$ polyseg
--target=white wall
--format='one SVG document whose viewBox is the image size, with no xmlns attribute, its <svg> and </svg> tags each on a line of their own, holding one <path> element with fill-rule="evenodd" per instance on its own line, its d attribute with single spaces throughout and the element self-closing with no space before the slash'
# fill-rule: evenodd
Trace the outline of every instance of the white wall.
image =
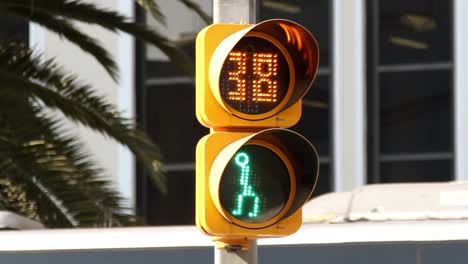
<svg viewBox="0 0 468 264">
<path fill-rule="evenodd" d="M 46 59 L 53 57 L 69 72 L 78 75 L 79 79 L 92 85 L 98 94 L 105 96 L 111 103 L 118 104 L 120 110 L 124 111 L 126 116 L 130 117 L 134 115 L 134 84 L 133 43 L 132 38 L 125 34 L 116 34 L 97 26 L 93 26 L 77 22 L 78 27 L 91 36 L 99 40 L 101 44 L 119 64 L 121 80 L 119 85 L 112 80 L 102 66 L 91 56 L 84 52 L 78 47 L 35 24 L 31 24 L 30 31 L 30 45 L 45 54 Z M 117 143 L 101 135 L 84 128 L 70 125 L 70 129 L 80 136 L 92 154 L 93 158 L 98 161 L 101 166 L 106 169 L 107 173 L 125 197 L 129 199 L 130 205 L 134 204 L 134 173 L 132 157 L 125 149 L 120 148 Z M 127 0 L 120 0 L 116 1 L 88 1 L 105 8 L 119 11 L 128 16 L 133 16 L 133 1 Z"/>
</svg>

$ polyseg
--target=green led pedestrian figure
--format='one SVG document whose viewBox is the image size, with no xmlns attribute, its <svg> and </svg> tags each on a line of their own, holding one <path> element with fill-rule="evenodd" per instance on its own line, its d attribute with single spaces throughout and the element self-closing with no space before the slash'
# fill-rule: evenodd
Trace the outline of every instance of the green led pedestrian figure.
<svg viewBox="0 0 468 264">
<path fill-rule="evenodd" d="M 251 210 L 248 213 L 248 217 L 251 218 L 258 216 L 261 203 L 260 198 L 254 190 L 251 183 L 251 179 L 250 160 L 248 154 L 241 152 L 236 155 L 234 160 L 236 165 L 239 166 L 241 171 L 240 174 L 239 182 L 241 186 L 241 190 L 237 193 L 237 197 L 234 210 L 231 212 L 235 216 L 240 216 L 245 214 L 246 203 L 249 198 L 252 202 L 253 201 Z"/>
</svg>

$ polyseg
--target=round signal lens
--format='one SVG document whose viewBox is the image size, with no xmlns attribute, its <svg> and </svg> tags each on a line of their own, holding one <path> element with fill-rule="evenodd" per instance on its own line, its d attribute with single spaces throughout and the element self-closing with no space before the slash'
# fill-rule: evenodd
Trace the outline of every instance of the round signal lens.
<svg viewBox="0 0 468 264">
<path fill-rule="evenodd" d="M 290 82 L 290 71 L 287 59 L 281 50 L 272 42 L 264 38 L 255 36 L 248 36 L 241 39 L 231 51 L 222 66 L 219 84 L 221 97 L 225 103 L 233 109 L 243 114 L 254 115 L 264 114 L 274 109 L 282 103 L 288 93 Z"/>
<path fill-rule="evenodd" d="M 239 149 L 231 159 L 225 169 L 221 178 L 219 193 L 220 201 L 221 205 L 230 216 L 242 222 L 251 223 L 260 223 L 269 221 L 280 213 L 287 203 L 291 192 L 290 183 L 290 176 L 287 167 L 281 158 L 272 150 L 264 146 L 251 144 L 253 145 L 245 145 Z"/>
</svg>

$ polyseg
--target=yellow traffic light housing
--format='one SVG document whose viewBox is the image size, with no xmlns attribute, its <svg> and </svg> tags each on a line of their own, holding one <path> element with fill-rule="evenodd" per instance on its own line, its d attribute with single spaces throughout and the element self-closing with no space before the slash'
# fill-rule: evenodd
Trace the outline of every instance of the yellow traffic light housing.
<svg viewBox="0 0 468 264">
<path fill-rule="evenodd" d="M 197 189 L 196 220 L 197 226 L 207 234 L 212 236 L 219 240 L 228 239 L 251 239 L 265 237 L 285 236 L 296 232 L 302 223 L 301 207 L 311 195 L 318 177 L 318 156 L 313 146 L 301 135 L 286 129 L 272 128 L 255 133 L 231 132 L 217 132 L 206 136 L 200 140 L 196 152 L 197 165 L 196 170 L 197 175 L 196 182 Z"/>
<path fill-rule="evenodd" d="M 302 224 L 302 206 L 311 195 L 318 177 L 319 159 L 316 151 L 310 142 L 302 136 L 285 128 L 292 126 L 300 120 L 302 106 L 300 101 L 312 84 L 318 69 L 318 45 L 312 34 L 300 25 L 287 20 L 275 19 L 253 25 L 225 24 L 214 24 L 201 31 L 197 37 L 196 46 L 196 115 L 200 123 L 211 129 L 211 133 L 200 140 L 196 150 L 196 225 L 206 234 L 218 241 L 240 244 L 244 241 L 264 237 L 279 237 L 294 233 Z"/>
<path fill-rule="evenodd" d="M 196 61 L 196 101 L 196 112 L 198 120 L 205 126 L 215 129 L 226 127 L 237 128 L 248 128 L 254 126 L 261 128 L 276 127 L 289 127 L 297 123 L 301 115 L 301 99 L 309 89 L 318 69 L 318 45 L 311 33 L 301 26 L 291 21 L 278 19 L 265 21 L 255 25 L 223 24 L 216 24 L 209 26 L 200 32 L 197 38 Z M 246 87 L 253 87 L 252 93 L 246 93 Z M 258 122 L 252 123 L 252 119 Z"/>
</svg>

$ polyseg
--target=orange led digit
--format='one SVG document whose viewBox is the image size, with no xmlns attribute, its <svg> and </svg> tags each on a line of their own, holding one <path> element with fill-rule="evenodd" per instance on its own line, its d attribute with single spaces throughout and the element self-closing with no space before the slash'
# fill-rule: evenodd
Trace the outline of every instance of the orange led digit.
<svg viewBox="0 0 468 264">
<path fill-rule="evenodd" d="M 246 73 L 247 53 L 245 52 L 231 52 L 228 57 L 228 61 L 231 61 L 235 63 L 236 67 L 235 71 L 229 71 L 229 75 L 228 80 L 235 82 L 235 89 L 228 92 L 228 99 L 234 101 L 246 101 L 246 81 L 244 77 Z"/>
<path fill-rule="evenodd" d="M 277 102 L 277 97 L 278 81 L 274 79 L 277 75 L 278 65 L 278 54 L 266 53 L 254 53 L 253 56 L 253 74 L 259 77 L 253 80 L 253 93 L 252 100 L 255 101 L 262 102 L 273 103 Z"/>
<path fill-rule="evenodd" d="M 243 117 L 246 115 L 254 115 L 258 117 L 271 113 L 280 109 L 288 99 L 291 93 L 291 66 L 283 48 L 273 40 L 257 35 L 247 36 L 241 39 L 231 51 L 228 55 L 221 69 L 219 81 L 219 91 L 223 101 L 236 116 Z"/>
</svg>

